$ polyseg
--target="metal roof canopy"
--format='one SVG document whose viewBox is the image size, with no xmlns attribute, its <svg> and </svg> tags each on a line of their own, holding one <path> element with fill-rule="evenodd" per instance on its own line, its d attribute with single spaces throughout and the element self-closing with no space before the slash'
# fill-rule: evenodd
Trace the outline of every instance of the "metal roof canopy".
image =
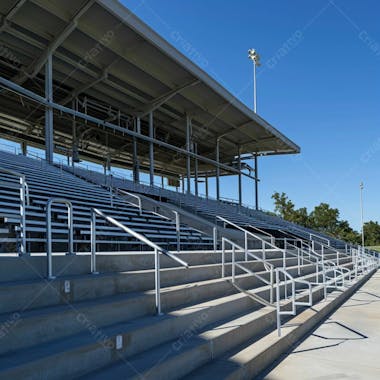
<svg viewBox="0 0 380 380">
<path fill-rule="evenodd" d="M 178 51 L 116 0 L 85 1 L 81 0 L 1 0 L 0 7 L 2 18 L 0 42 L 4 47 L 0 59 L 1 76 L 44 96 L 43 68 L 49 54 L 53 54 L 54 102 L 70 107 L 74 98 L 87 98 L 104 107 L 94 116 L 104 120 L 115 120 L 119 109 L 127 117 L 142 117 L 142 132 L 147 135 L 146 125 L 149 112 L 154 111 L 155 138 L 177 147 L 184 147 L 186 143 L 186 114 L 192 117 L 192 141 L 197 144 L 197 153 L 204 157 L 215 159 L 215 146 L 218 138 L 220 149 L 220 162 L 229 164 L 233 162 L 239 148 L 241 153 L 274 154 L 298 153 L 300 148 L 233 96 L 205 72 Z M 126 141 L 121 141 L 119 135 L 109 136 L 99 130 L 94 141 L 94 132 L 81 153 L 85 156 L 102 160 L 107 149 L 118 154 L 113 160 L 120 166 L 130 163 L 130 136 L 125 137 Z M 9 113 L 27 119 L 35 128 L 43 119 L 43 109 L 33 111 L 20 109 L 20 98 L 10 93 L 3 93 L 0 99 L 0 109 Z M 155 152 L 155 169 L 175 173 L 183 173 L 186 159 L 175 151 L 156 147 Z M 66 141 L 71 135 L 72 121 L 67 117 L 55 113 L 54 122 L 54 132 L 66 136 Z M 139 155 L 147 156 L 148 140 L 139 140 Z M 199 161 L 199 171 L 209 171 L 212 165 Z M 96 126 L 82 124 L 81 127 L 96 130 Z M 70 147 L 70 142 L 61 140 L 60 145 Z"/>
</svg>

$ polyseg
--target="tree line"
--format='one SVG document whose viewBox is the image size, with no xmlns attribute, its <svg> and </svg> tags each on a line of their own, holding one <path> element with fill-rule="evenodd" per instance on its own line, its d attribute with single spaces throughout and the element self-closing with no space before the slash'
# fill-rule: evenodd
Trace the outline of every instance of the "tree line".
<svg viewBox="0 0 380 380">
<path fill-rule="evenodd" d="M 340 219 L 340 211 L 336 208 L 332 208 L 328 203 L 320 203 L 309 213 L 306 207 L 296 208 L 294 204 L 284 192 L 275 192 L 272 196 L 275 208 L 274 207 L 275 214 L 288 221 L 296 223 L 302 226 L 316 230 L 339 239 L 354 243 L 361 244 L 361 233 L 353 229 L 350 225 L 348 221 Z M 380 226 L 378 222 L 372 221 L 364 222 L 365 246 L 376 246 L 380 245 Z"/>
</svg>

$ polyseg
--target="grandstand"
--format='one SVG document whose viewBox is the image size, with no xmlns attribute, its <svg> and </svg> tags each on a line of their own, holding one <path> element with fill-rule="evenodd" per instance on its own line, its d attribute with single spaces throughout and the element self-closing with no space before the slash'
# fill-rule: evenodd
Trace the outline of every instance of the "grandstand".
<svg viewBox="0 0 380 380">
<path fill-rule="evenodd" d="M 300 153 L 300 147 L 239 101 L 116 0 L 7 0 L 0 3 L 0 137 L 9 141 L 12 149 L 0 149 L 0 377 L 20 379 L 131 379 L 135 378 L 172 379 L 232 378 L 251 379 L 260 375 L 371 277 L 379 266 L 379 254 L 289 222 L 260 210 L 257 202 L 253 208 L 243 204 L 242 177 L 258 184 L 258 156 Z M 221 176 L 236 176 L 238 187 L 238 200 L 224 200 L 220 181 Z M 210 177 L 215 181 L 215 197 L 209 189 Z M 43 158 L 32 154 L 37 149 L 44 151 Z M 206 194 L 201 196 L 199 184 L 204 183 Z M 147 184 L 141 179 L 145 174 L 150 179 Z"/>
</svg>

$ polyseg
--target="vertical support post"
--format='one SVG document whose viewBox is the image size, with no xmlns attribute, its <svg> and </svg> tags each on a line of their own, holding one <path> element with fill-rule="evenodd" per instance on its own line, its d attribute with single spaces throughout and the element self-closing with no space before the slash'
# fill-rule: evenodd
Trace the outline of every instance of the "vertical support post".
<svg viewBox="0 0 380 380">
<path fill-rule="evenodd" d="M 21 143 L 21 147 L 22 155 L 27 156 L 27 143 L 26 141 L 22 141 Z"/>
<path fill-rule="evenodd" d="M 186 148 L 187 152 L 190 152 L 191 146 L 191 117 L 188 115 L 186 115 Z M 186 167 L 187 187 L 187 193 L 190 194 L 191 190 L 191 182 L 190 184 L 191 176 L 191 159 L 189 154 L 186 154 Z"/>
<path fill-rule="evenodd" d="M 205 191 L 206 199 L 210 198 L 209 197 L 209 193 L 208 180 L 208 176 L 206 173 L 205 178 Z"/>
<path fill-rule="evenodd" d="M 281 326 L 280 307 L 280 287 L 279 272 L 280 271 L 276 270 L 276 309 L 277 323 L 277 327 L 278 335 L 280 338 L 281 334 Z"/>
<path fill-rule="evenodd" d="M 256 153 L 254 156 L 255 178 L 255 209 L 258 210 L 259 210 L 259 203 L 258 186 L 258 157 Z"/>
<path fill-rule="evenodd" d="M 173 210 L 173 212 L 175 215 L 176 232 L 177 238 L 177 252 L 180 252 L 180 238 L 181 234 L 180 233 L 180 217 L 178 212 L 177 211 Z"/>
<path fill-rule="evenodd" d="M 222 278 L 226 277 L 225 276 L 225 241 L 226 240 L 222 239 Z"/>
<path fill-rule="evenodd" d="M 150 186 L 153 187 L 154 185 L 154 147 L 153 142 L 149 142 L 149 166 L 150 182 Z M 150 138 L 154 138 L 154 131 L 153 116 L 153 112 L 149 112 L 149 136 Z"/>
<path fill-rule="evenodd" d="M 138 151 L 137 138 L 133 136 L 133 179 L 134 183 L 138 183 L 140 182 L 139 173 L 139 166 Z M 135 123 L 135 132 L 140 133 L 141 133 L 140 119 L 141 118 L 137 117 Z"/>
<path fill-rule="evenodd" d="M 198 160 L 199 159 L 195 158 L 194 163 L 194 177 L 195 191 L 195 195 L 198 196 Z M 198 153 L 197 146 L 196 142 L 195 144 L 194 142 L 195 151 L 196 155 Z"/>
<path fill-rule="evenodd" d="M 239 171 L 238 176 L 238 196 L 239 206 L 242 206 L 242 182 L 241 165 L 241 150 L 239 145 L 238 148 L 238 167 Z"/>
<path fill-rule="evenodd" d="M 246 230 L 244 234 L 245 254 L 245 261 L 248 261 L 248 235 Z"/>
<path fill-rule="evenodd" d="M 46 215 L 46 219 L 47 239 L 46 247 L 47 255 L 47 276 L 49 280 L 55 279 L 55 276 L 53 276 L 52 261 L 52 235 L 51 228 L 52 230 L 51 223 L 51 203 L 48 203 Z"/>
<path fill-rule="evenodd" d="M 158 248 L 154 250 L 155 260 L 155 301 L 156 311 L 157 315 L 161 315 L 161 309 L 160 290 L 160 260 Z"/>
<path fill-rule="evenodd" d="M 214 253 L 216 253 L 217 247 L 217 228 L 215 227 L 213 227 L 213 243 Z"/>
<path fill-rule="evenodd" d="M 46 106 L 45 111 L 45 158 L 48 163 L 53 163 L 53 153 L 54 149 L 53 142 L 53 110 L 51 106 Z M 48 102 L 53 102 L 53 96 L 52 63 L 52 56 L 53 55 L 49 54 L 45 66 L 45 97 Z"/>
<path fill-rule="evenodd" d="M 216 161 L 218 165 L 216 167 L 216 198 L 219 202 L 220 198 L 220 169 L 219 165 L 220 155 L 220 138 L 218 138 L 216 142 Z"/>
<path fill-rule="evenodd" d="M 235 283 L 235 245 L 232 245 L 232 269 L 231 267 L 232 273 L 232 283 Z"/>
<path fill-rule="evenodd" d="M 24 176 L 21 176 L 20 179 L 20 236 L 21 240 L 20 249 L 20 256 L 26 255 L 27 254 L 26 249 L 26 185 L 26 180 Z"/>
<path fill-rule="evenodd" d="M 90 227 L 91 233 L 90 237 L 91 241 L 91 274 L 96 274 L 100 273 L 96 271 L 96 214 L 92 209 L 91 216 L 91 223 Z"/>
</svg>

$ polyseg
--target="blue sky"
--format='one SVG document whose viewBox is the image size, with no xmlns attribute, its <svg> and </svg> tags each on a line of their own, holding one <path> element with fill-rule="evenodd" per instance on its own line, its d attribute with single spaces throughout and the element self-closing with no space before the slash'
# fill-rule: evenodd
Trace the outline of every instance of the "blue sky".
<svg viewBox="0 0 380 380">
<path fill-rule="evenodd" d="M 378 18 L 380 11 L 380 2 L 373 0 L 356 1 L 352 0 L 315 0 L 311 1 L 297 0 L 238 1 L 210 0 L 175 1 L 171 0 L 122 0 L 124 4 L 180 51 L 186 54 L 248 106 L 252 105 L 252 66 L 247 57 L 247 49 L 253 47 L 260 52 L 263 64 L 258 73 L 258 113 L 301 147 L 302 153 L 297 156 L 263 157 L 260 161 L 260 206 L 266 209 L 274 209 L 270 195 L 275 191 L 285 191 L 298 207 L 306 206 L 309 210 L 322 201 L 340 209 L 342 217 L 358 228 L 360 219 L 359 198 L 359 184 L 362 180 L 365 185 L 364 199 L 365 219 L 379 220 L 380 208 L 379 198 L 380 130 L 380 24 Z M 225 197 L 237 197 L 234 181 L 224 180 L 223 193 Z M 253 203 L 253 185 L 245 181 L 243 194 L 246 202 Z"/>
</svg>

